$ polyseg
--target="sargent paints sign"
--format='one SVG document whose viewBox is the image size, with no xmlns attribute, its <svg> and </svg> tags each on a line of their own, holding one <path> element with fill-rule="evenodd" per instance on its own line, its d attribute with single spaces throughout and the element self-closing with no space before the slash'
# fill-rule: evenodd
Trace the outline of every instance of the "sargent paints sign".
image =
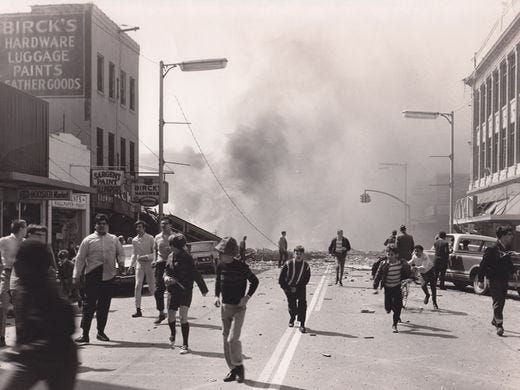
<svg viewBox="0 0 520 390">
<path fill-rule="evenodd" d="M 18 199 L 21 200 L 71 200 L 72 191 L 70 190 L 50 189 L 42 188 L 35 188 L 33 189 L 22 189 L 18 190 Z"/>
<path fill-rule="evenodd" d="M 18 14 L 0 16 L 0 81 L 36 96 L 46 97 L 75 96 L 84 96 L 84 14 Z"/>
<path fill-rule="evenodd" d="M 92 186 L 98 189 L 98 193 L 120 193 L 124 182 L 124 171 L 112 170 L 92 169 Z"/>
</svg>

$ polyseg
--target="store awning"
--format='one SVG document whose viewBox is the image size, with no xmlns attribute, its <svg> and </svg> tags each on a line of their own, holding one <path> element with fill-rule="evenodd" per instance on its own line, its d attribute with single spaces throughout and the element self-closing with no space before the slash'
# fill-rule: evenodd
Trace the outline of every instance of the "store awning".
<svg viewBox="0 0 520 390">
<path fill-rule="evenodd" d="M 0 187 L 18 188 L 23 187 L 50 187 L 60 189 L 66 189 L 74 191 L 72 192 L 85 193 L 96 193 L 97 191 L 95 188 L 48 178 L 42 176 L 38 176 L 12 171 L 0 171 Z"/>
</svg>

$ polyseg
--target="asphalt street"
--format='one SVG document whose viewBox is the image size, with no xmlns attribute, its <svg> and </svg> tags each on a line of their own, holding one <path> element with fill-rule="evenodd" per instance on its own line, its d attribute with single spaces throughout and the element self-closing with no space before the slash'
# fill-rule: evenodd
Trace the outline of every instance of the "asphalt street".
<svg viewBox="0 0 520 390">
<path fill-rule="evenodd" d="M 398 335 L 391 332 L 392 317 L 383 310 L 383 293 L 373 294 L 368 270 L 348 270 L 343 287 L 334 285 L 332 263 L 313 263 L 311 280 L 307 290 L 308 302 L 307 334 L 301 334 L 297 328 L 289 328 L 285 297 L 277 282 L 279 269 L 274 267 L 258 270 L 260 285 L 256 293 L 249 302 L 242 337 L 246 381 L 242 384 L 221 382 L 228 370 L 223 357 L 219 309 L 213 306 L 213 278 L 209 274 L 205 278 L 211 293 L 203 298 L 195 286 L 193 303 L 189 313 L 191 326 L 189 355 L 180 355 L 178 346 L 172 350 L 168 343 L 169 329 L 166 322 L 157 326 L 152 323 L 156 315 L 153 296 L 143 296 L 143 318 L 130 318 L 134 310 L 133 297 L 114 297 L 106 331 L 111 342 L 96 341 L 94 330 L 91 331 L 91 344 L 81 347 L 77 389 L 212 389 L 263 388 L 292 390 L 315 389 L 520 389 L 520 373 L 516 368 L 520 355 L 520 300 L 514 292 L 506 302 L 504 337 L 497 337 L 491 324 L 491 297 L 474 295 L 471 288 L 461 291 L 451 288 L 439 292 L 439 310 L 434 310 L 432 304 L 424 305 L 422 292 L 417 285 L 412 286 L 407 309 L 402 312 Z M 7 341 L 11 346 L 14 342 L 14 328 L 9 326 Z M 9 364 L 1 363 L 1 370 L 9 369 Z"/>
</svg>

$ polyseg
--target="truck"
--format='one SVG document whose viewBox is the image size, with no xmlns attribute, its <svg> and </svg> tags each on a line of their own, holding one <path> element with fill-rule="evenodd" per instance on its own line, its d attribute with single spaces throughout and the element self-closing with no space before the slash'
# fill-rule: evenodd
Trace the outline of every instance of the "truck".
<svg viewBox="0 0 520 390">
<path fill-rule="evenodd" d="M 488 293 L 489 285 L 487 278 L 484 281 L 484 287 L 480 288 L 478 282 L 478 272 L 481 261 L 483 257 L 484 250 L 488 247 L 495 244 L 497 239 L 489 236 L 470 234 L 447 234 L 446 240 L 449 242 L 450 252 L 448 266 L 446 273 L 445 280 L 451 282 L 458 288 L 462 289 L 471 284 L 475 292 L 480 295 Z M 513 251 L 512 258 L 515 271 L 520 270 L 520 253 Z M 520 294 L 520 283 L 516 281 L 511 277 L 508 284 L 509 289 L 515 290 Z M 433 261 L 435 257 L 435 252 L 433 247 L 429 250 L 424 250 Z"/>
<path fill-rule="evenodd" d="M 203 271 L 208 271 L 212 273 L 216 272 L 216 267 L 218 263 L 218 252 L 215 248 L 219 241 L 197 241 L 195 242 L 191 242 L 187 244 L 190 253 L 193 259 L 198 270 Z"/>
</svg>

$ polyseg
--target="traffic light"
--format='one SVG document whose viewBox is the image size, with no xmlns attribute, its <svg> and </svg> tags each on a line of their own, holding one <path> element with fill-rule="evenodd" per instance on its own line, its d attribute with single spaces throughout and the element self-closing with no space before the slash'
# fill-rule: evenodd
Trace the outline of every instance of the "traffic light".
<svg viewBox="0 0 520 390">
<path fill-rule="evenodd" d="M 371 200 L 370 196 L 366 192 L 360 195 L 360 199 L 361 203 L 369 203 Z"/>
</svg>

